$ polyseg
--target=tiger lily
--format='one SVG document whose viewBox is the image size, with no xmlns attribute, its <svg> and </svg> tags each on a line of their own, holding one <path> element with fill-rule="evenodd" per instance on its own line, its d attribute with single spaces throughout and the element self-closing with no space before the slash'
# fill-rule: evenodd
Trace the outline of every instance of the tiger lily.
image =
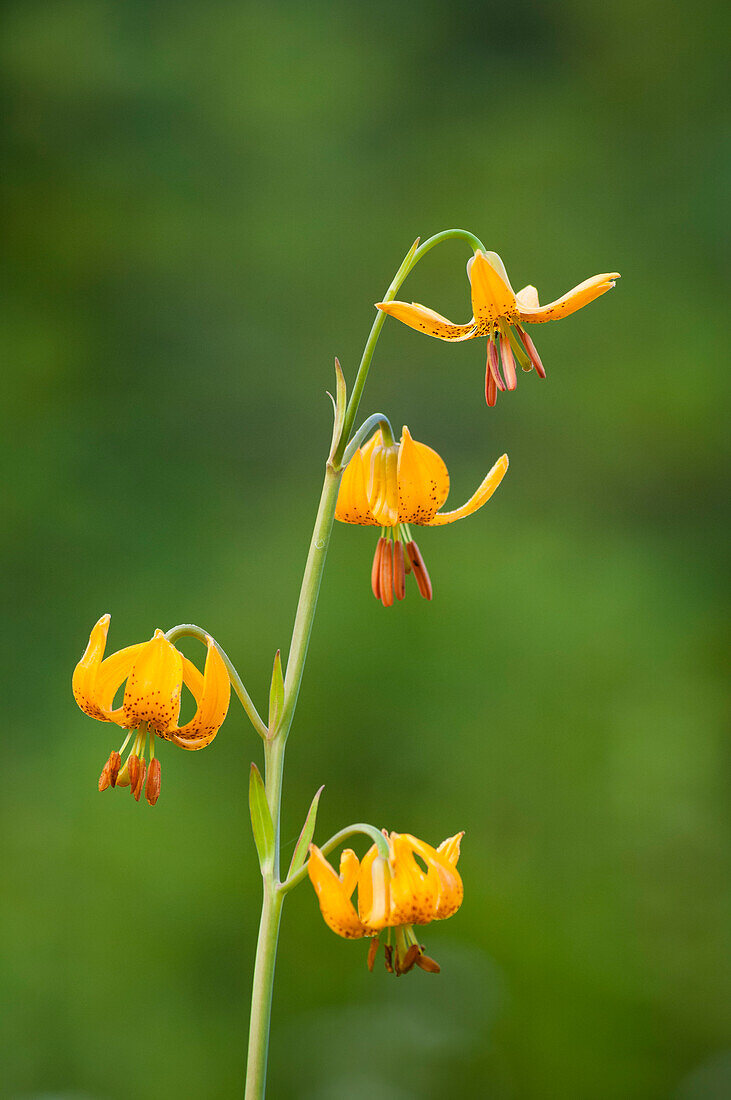
<svg viewBox="0 0 731 1100">
<path fill-rule="evenodd" d="M 497 461 L 472 497 L 461 507 L 449 512 L 439 512 L 448 495 L 450 482 L 447 466 L 436 451 L 412 438 L 408 428 L 404 425 L 400 442 L 386 445 L 380 427 L 367 443 L 356 451 L 344 470 L 334 516 L 341 522 L 382 527 L 372 566 L 371 580 L 373 593 L 386 606 L 392 606 L 394 598 L 401 600 L 405 597 L 405 576 L 413 570 L 420 594 L 429 601 L 432 597 L 432 584 L 421 554 L 411 535 L 409 524 L 433 527 L 451 523 L 472 514 L 487 502 L 501 481 L 508 467 L 508 458 L 505 454 Z"/>
<path fill-rule="evenodd" d="M 379 310 L 426 334 L 446 341 L 462 341 L 487 336 L 487 358 L 485 393 L 488 406 L 495 406 L 498 391 L 515 390 L 517 383 L 516 360 L 524 371 L 535 369 L 540 378 L 545 378 L 546 373 L 533 341 L 523 327 L 525 323 L 541 323 L 562 318 L 580 309 L 613 287 L 620 275 L 615 273 L 600 274 L 586 280 L 550 304 L 541 306 L 536 288 L 529 285 L 514 293 L 503 262 L 497 253 L 478 250 L 468 262 L 467 271 L 471 286 L 473 317 L 467 324 L 457 325 L 424 305 L 396 301 L 376 303 Z"/>
<path fill-rule="evenodd" d="M 92 629 L 88 645 L 73 674 L 72 687 L 76 703 L 87 715 L 101 721 L 115 723 L 127 732 L 121 748 L 112 752 L 100 776 L 99 790 L 117 786 L 130 786 L 133 796 L 139 801 L 145 779 L 145 795 L 148 803 L 153 806 L 159 797 L 161 782 L 160 762 L 155 755 L 155 735 L 191 751 L 211 744 L 225 718 L 230 700 L 230 679 L 223 660 L 212 638 L 206 635 L 207 655 L 203 674 L 168 641 L 164 633 L 158 629 L 149 641 L 129 646 L 103 659 L 111 615 L 105 614 Z M 196 701 L 197 709 L 192 719 L 182 726 L 178 725 L 182 684 L 187 686 Z M 113 708 L 114 696 L 126 680 L 122 704 Z M 134 740 L 124 764 L 121 757 L 134 734 Z M 147 765 L 146 754 L 148 742 L 150 759 Z"/>
<path fill-rule="evenodd" d="M 351 849 L 344 850 L 340 859 L 340 874 L 336 872 L 317 846 L 309 845 L 308 873 L 318 898 L 323 919 L 334 932 L 346 939 L 372 937 L 367 966 L 372 972 L 382 932 L 386 932 L 385 963 L 387 971 L 398 975 L 408 972 L 415 965 L 428 972 L 439 973 L 439 965 L 426 955 L 413 927 L 450 917 L 459 909 L 463 898 L 463 883 L 456 868 L 463 832 L 444 840 L 437 849 L 409 834 L 389 833 L 384 830 L 389 852 L 388 859 L 379 855 L 374 844 L 361 862 Z M 357 909 L 351 900 L 357 885 Z M 425 872 L 414 856 L 426 866 Z"/>
</svg>

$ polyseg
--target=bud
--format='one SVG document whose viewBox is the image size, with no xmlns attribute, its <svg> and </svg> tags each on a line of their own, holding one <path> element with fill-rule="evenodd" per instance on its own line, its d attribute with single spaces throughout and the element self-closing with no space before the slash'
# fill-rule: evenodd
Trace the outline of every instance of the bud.
<svg viewBox="0 0 731 1100">
<path fill-rule="evenodd" d="M 161 767 L 159 759 L 156 757 L 150 761 L 147 773 L 147 780 L 145 788 L 145 794 L 147 802 L 150 806 L 154 806 L 159 798 L 161 786 Z"/>
</svg>

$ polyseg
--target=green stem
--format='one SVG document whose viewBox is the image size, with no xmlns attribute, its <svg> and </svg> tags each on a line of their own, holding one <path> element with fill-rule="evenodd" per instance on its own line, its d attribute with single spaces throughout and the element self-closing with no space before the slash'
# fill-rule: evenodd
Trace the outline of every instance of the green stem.
<svg viewBox="0 0 731 1100">
<path fill-rule="evenodd" d="M 369 824 L 363 823 L 356 823 L 337 832 L 322 845 L 320 849 L 325 856 L 342 844 L 344 840 L 353 835 L 360 834 L 366 835 L 375 843 L 379 850 L 379 854 L 384 858 L 389 858 L 388 842 L 382 833 Z M 299 884 L 307 875 L 307 864 L 279 886 L 279 893 L 285 894 Z"/>
<path fill-rule="evenodd" d="M 267 737 L 267 727 L 261 718 L 254 703 L 248 693 L 238 672 L 230 659 L 219 643 L 212 639 L 225 664 L 235 692 L 254 727 L 263 738 Z M 194 624 L 179 624 L 166 632 L 167 639 L 172 643 L 179 637 L 187 636 L 194 637 L 207 645 L 209 636 L 203 629 Z"/>
<path fill-rule="evenodd" d="M 273 736 L 265 742 L 265 787 L 275 834 L 275 848 L 272 873 L 264 878 L 264 893 L 253 980 L 245 1099 L 262 1100 L 265 1094 L 266 1071 L 275 963 L 283 895 L 279 890 L 280 834 L 280 814 L 285 744 L 292 722 L 301 685 L 312 626 L 333 523 L 341 472 L 328 466 L 325 472 L 324 482 L 304 573 L 294 624 L 284 684 L 285 697 L 281 717 Z"/>
<path fill-rule="evenodd" d="M 265 1093 L 268 1047 L 275 965 L 283 896 L 279 894 L 272 879 L 263 880 L 263 898 L 252 990 L 250 1025 L 245 1096 L 247 1100 L 263 1098 Z"/>
<path fill-rule="evenodd" d="M 344 452 L 353 427 L 373 355 L 386 315 L 378 311 L 368 338 L 348 405 L 338 448 L 325 469 L 325 476 L 296 611 L 284 683 L 284 703 L 276 730 L 269 731 L 269 739 L 265 741 L 265 789 L 275 832 L 275 848 L 273 868 L 263 879 L 264 892 L 253 980 L 245 1100 L 263 1100 L 265 1093 L 266 1069 L 274 974 L 281 909 L 284 896 L 279 880 L 281 796 L 285 746 L 297 704 L 318 597 L 333 525 Z M 417 261 L 437 244 L 451 238 L 464 238 L 475 249 L 484 247 L 474 235 L 464 230 L 447 230 L 430 238 L 420 246 L 415 242 L 395 276 L 383 300 L 392 301 L 400 286 Z M 355 830 L 371 833 L 372 827 L 360 825 Z M 253 704 L 241 684 L 244 695 L 254 712 Z M 328 843 L 334 846 L 340 833 Z M 244 703 L 248 715 L 253 719 L 248 706 Z"/>
<path fill-rule="evenodd" d="M 379 310 L 374 320 L 362 357 L 347 409 L 340 443 L 333 457 L 333 465 L 337 467 L 341 463 L 344 451 L 352 431 L 373 355 L 379 336 L 387 315 Z M 464 239 L 476 250 L 485 251 L 485 247 L 475 235 L 466 230 L 451 229 L 440 232 L 419 245 L 417 240 L 407 254 L 384 296 L 382 302 L 389 302 L 394 300 L 400 287 L 408 275 L 423 256 L 435 246 L 449 239 Z"/>
</svg>

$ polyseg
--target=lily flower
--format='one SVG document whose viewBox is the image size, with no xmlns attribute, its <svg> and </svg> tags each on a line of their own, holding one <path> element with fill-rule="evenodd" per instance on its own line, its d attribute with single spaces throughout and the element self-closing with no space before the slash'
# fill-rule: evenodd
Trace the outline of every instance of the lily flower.
<svg viewBox="0 0 731 1100">
<path fill-rule="evenodd" d="M 516 360 L 526 373 L 534 368 L 541 379 L 546 377 L 545 370 L 534 344 L 522 325 L 540 323 L 563 318 L 580 309 L 615 286 L 615 281 L 621 277 L 618 273 L 599 274 L 584 281 L 558 299 L 544 306 L 539 305 L 538 292 L 534 286 L 526 286 L 516 294 L 513 290 L 503 262 L 497 253 L 478 250 L 468 262 L 467 271 L 471 286 L 473 317 L 467 324 L 458 325 L 423 305 L 396 301 L 376 303 L 378 309 L 417 330 L 442 340 L 461 341 L 487 336 L 487 360 L 485 390 L 487 406 L 495 406 L 498 391 L 515 390 L 517 383 Z"/>
<path fill-rule="evenodd" d="M 387 972 L 398 975 L 408 972 L 415 965 L 428 972 L 439 973 L 439 965 L 426 955 L 413 927 L 450 917 L 459 909 L 463 898 L 463 883 L 456 868 L 463 832 L 444 840 L 437 849 L 409 834 L 384 832 L 390 853 L 387 859 L 379 855 L 377 846 L 373 845 L 361 862 L 351 849 L 344 850 L 340 859 L 340 875 L 335 871 L 318 847 L 310 845 L 308 873 L 317 895 L 323 919 L 334 932 L 346 939 L 372 937 L 368 958 L 369 970 L 373 969 L 381 934 L 385 933 L 384 953 Z M 357 885 L 357 909 L 351 900 Z M 426 867 L 426 872 L 417 860 L 417 855 Z"/>
<path fill-rule="evenodd" d="M 371 576 L 373 594 L 386 606 L 391 606 L 395 596 L 399 601 L 405 597 L 405 576 L 413 571 L 420 594 L 429 601 L 432 597 L 432 584 L 421 554 L 411 535 L 410 524 L 433 527 L 451 523 L 472 514 L 487 502 L 501 481 L 508 467 L 508 458 L 505 454 L 497 461 L 472 497 L 461 507 L 448 512 L 439 512 L 448 495 L 450 482 L 447 466 L 435 450 L 413 439 L 404 425 L 400 442 L 386 445 L 380 427 L 367 443 L 356 451 L 344 471 L 339 491 L 335 515 L 340 522 L 381 527 L 381 534 L 376 547 Z"/>
<path fill-rule="evenodd" d="M 86 714 L 100 721 L 115 723 L 127 732 L 121 748 L 112 752 L 100 776 L 99 790 L 117 786 L 130 786 L 133 796 L 139 801 L 144 782 L 147 802 L 153 806 L 159 797 L 161 781 L 160 763 L 155 754 L 155 735 L 189 750 L 201 749 L 211 743 L 225 718 L 230 700 L 230 679 L 223 660 L 212 638 L 207 635 L 207 655 L 203 674 L 169 642 L 164 633 L 158 629 L 149 641 L 132 645 L 104 658 L 110 615 L 105 614 L 92 629 L 88 645 L 73 674 L 72 685 L 75 701 Z M 193 718 L 182 726 L 178 725 L 183 683 L 188 687 L 198 706 Z M 122 704 L 114 708 L 115 695 L 126 680 Z M 134 735 L 134 739 L 125 762 L 121 757 Z M 148 744 L 150 761 L 145 760 Z"/>
</svg>

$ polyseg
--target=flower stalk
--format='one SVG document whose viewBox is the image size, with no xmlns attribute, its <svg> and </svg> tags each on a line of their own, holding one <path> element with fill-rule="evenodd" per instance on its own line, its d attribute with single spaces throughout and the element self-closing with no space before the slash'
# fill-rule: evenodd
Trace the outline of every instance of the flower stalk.
<svg viewBox="0 0 731 1100">
<path fill-rule="evenodd" d="M 274 828 L 274 851 L 272 873 L 263 873 L 263 898 L 253 981 L 245 1100 L 261 1100 L 265 1094 L 267 1056 L 275 964 L 282 905 L 285 893 L 297 883 L 291 880 L 283 890 L 279 880 L 281 800 L 285 746 L 292 725 L 303 677 L 309 643 L 334 520 L 345 450 L 348 445 L 374 353 L 386 315 L 378 311 L 364 349 L 355 383 L 346 410 L 339 441 L 333 448 L 325 469 L 322 491 L 308 553 L 293 628 L 284 681 L 284 699 L 276 729 L 270 730 L 264 744 L 265 760 L 265 791 Z M 474 248 L 484 248 L 475 236 L 463 230 L 448 230 L 430 238 L 420 246 L 417 240 L 407 254 L 393 279 L 383 300 L 392 301 L 403 282 L 418 261 L 435 245 L 451 238 L 464 238 Z M 243 686 L 234 687 L 254 725 L 258 714 Z M 380 414 L 377 419 L 391 426 Z M 305 875 L 297 874 L 296 881 L 301 881 Z"/>
</svg>

